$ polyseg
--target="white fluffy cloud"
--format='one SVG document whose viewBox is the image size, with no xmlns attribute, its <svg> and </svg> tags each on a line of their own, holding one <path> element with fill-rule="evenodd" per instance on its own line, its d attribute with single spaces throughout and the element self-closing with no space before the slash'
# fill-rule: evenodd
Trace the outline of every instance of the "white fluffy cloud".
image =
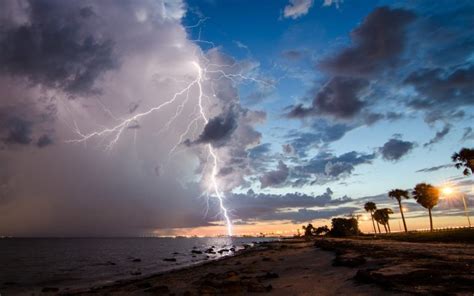
<svg viewBox="0 0 474 296">
<path fill-rule="evenodd" d="M 314 3 L 314 1 L 312 0 L 290 0 L 288 5 L 284 7 L 283 15 L 285 18 L 289 18 L 296 19 L 304 15 L 306 15 Z"/>
</svg>

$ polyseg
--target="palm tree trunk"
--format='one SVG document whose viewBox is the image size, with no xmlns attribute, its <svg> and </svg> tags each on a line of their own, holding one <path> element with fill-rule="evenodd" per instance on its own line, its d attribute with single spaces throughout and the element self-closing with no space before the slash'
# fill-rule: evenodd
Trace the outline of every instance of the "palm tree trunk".
<svg viewBox="0 0 474 296">
<path fill-rule="evenodd" d="M 377 225 L 379 234 L 381 233 L 380 226 L 380 225 L 377 221 Z"/>
<path fill-rule="evenodd" d="M 388 227 L 389 233 L 391 233 L 391 229 L 390 226 L 389 221 L 387 221 L 387 225 Z"/>
<path fill-rule="evenodd" d="M 374 230 L 374 234 L 377 233 L 374 220 L 372 213 L 371 216 Z"/>
<path fill-rule="evenodd" d="M 385 232 L 385 233 L 389 233 L 388 232 L 386 224 L 381 224 L 384 226 Z"/>
<path fill-rule="evenodd" d="M 401 203 L 401 201 L 397 201 L 399 202 L 399 206 L 401 215 L 403 222 L 405 232 L 407 233 L 407 228 L 404 215 L 403 209 Z"/>
<path fill-rule="evenodd" d="M 430 225 L 430 231 L 433 231 L 433 224 L 432 217 L 431 208 L 428 208 L 429 213 Z"/>
</svg>

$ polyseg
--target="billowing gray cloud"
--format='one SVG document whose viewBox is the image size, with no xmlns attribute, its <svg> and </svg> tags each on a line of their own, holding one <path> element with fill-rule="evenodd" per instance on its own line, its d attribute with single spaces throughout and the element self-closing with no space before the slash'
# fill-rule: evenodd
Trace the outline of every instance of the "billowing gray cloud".
<svg viewBox="0 0 474 296">
<path fill-rule="evenodd" d="M 404 141 L 398 138 L 390 138 L 381 148 L 380 146 L 379 151 L 382 155 L 383 159 L 391 161 L 397 161 L 407 154 L 415 147 L 416 143 L 408 141 Z"/>
<path fill-rule="evenodd" d="M 250 190 L 245 194 L 232 194 L 226 197 L 226 201 L 233 210 L 233 215 L 245 220 L 284 220 L 301 221 L 298 210 L 309 208 L 330 206 L 335 207 L 341 205 L 350 203 L 352 199 L 346 196 L 339 198 L 333 198 L 333 191 L 328 187 L 323 194 L 315 196 L 306 194 L 296 193 L 289 193 L 280 195 L 276 194 L 265 194 L 263 193 L 257 194 Z M 325 210 L 317 210 L 319 218 L 329 218 L 333 215 L 338 215 L 337 208 Z M 296 209 L 285 214 L 281 214 L 282 211 L 288 209 Z"/>
<path fill-rule="evenodd" d="M 237 127 L 237 121 L 234 113 L 228 111 L 228 113 L 211 118 L 204 128 L 203 132 L 201 134 L 195 142 L 196 143 L 210 143 L 216 146 L 221 146 L 225 144 L 226 140 L 228 140 Z"/>
<path fill-rule="evenodd" d="M 458 67 L 454 69 L 443 69 L 439 68 L 431 69 L 422 69 L 412 73 L 405 79 L 405 83 L 413 86 L 420 96 L 409 102 L 410 106 L 420 109 L 432 109 L 457 108 L 462 106 L 474 104 L 472 98 L 474 95 L 474 87 L 472 84 L 474 77 L 474 66 Z"/>
<path fill-rule="evenodd" d="M 381 7 L 376 9 L 367 16 L 361 25 L 352 31 L 351 36 L 353 42 L 353 46 L 349 47 L 332 57 L 327 58 L 320 63 L 321 67 L 326 70 L 335 75 L 340 75 L 357 77 L 364 76 L 369 76 L 396 64 L 400 55 L 403 51 L 405 47 L 405 32 L 407 25 L 415 19 L 415 13 L 404 9 L 394 9 L 387 7 Z"/>
<path fill-rule="evenodd" d="M 366 104 L 367 103 L 359 98 L 360 93 L 369 85 L 368 81 L 362 79 L 354 78 L 334 77 L 316 94 L 311 106 L 307 107 L 300 104 L 292 108 L 287 115 L 290 118 L 303 118 L 308 116 L 321 115 L 328 115 L 335 118 L 348 119 L 352 118 L 359 113 Z"/>
<path fill-rule="evenodd" d="M 321 152 L 307 162 L 302 162 L 302 165 L 296 166 L 292 172 L 292 179 L 294 179 L 294 185 L 300 186 L 306 184 L 324 184 L 345 178 L 352 174 L 356 166 L 364 164 L 371 164 L 376 157 L 376 153 L 368 154 L 361 153 L 354 151 L 353 151 L 337 156 L 327 152 Z"/>
<path fill-rule="evenodd" d="M 449 133 L 451 129 L 451 125 L 446 123 L 442 130 L 438 131 L 432 139 L 428 142 L 423 145 L 424 147 L 428 147 L 433 145 L 443 140 L 445 136 Z"/>
<path fill-rule="evenodd" d="M 94 33 L 89 28 L 97 23 L 92 7 L 83 7 L 81 3 L 67 3 L 61 4 L 50 1 L 28 1 L 28 22 L 17 24 L 9 22 L 0 24 L 3 28 L 0 37 L 0 71 L 16 76 L 25 78 L 33 84 L 40 84 L 50 87 L 56 87 L 74 94 L 82 94 L 91 91 L 96 79 L 105 72 L 115 67 L 117 63 L 114 53 L 112 41 Z"/>
<path fill-rule="evenodd" d="M 276 169 L 272 171 L 267 172 L 260 177 L 261 188 L 272 187 L 278 186 L 283 184 L 286 180 L 289 174 L 289 169 L 287 165 L 282 161 L 280 160 Z"/>
<path fill-rule="evenodd" d="M 298 130 L 291 130 L 286 136 L 290 142 L 296 153 L 300 156 L 306 156 L 311 149 L 320 147 L 322 145 L 326 145 L 330 143 L 334 142 L 342 138 L 348 131 L 352 130 L 356 126 L 350 126 L 346 124 L 332 124 L 327 121 L 323 120 L 316 121 L 310 126 L 311 130 L 310 132 L 302 132 Z"/>
</svg>

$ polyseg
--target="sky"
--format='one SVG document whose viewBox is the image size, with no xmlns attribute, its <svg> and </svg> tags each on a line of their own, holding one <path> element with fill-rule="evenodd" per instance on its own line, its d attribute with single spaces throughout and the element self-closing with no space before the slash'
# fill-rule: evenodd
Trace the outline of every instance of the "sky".
<svg viewBox="0 0 474 296">
<path fill-rule="evenodd" d="M 474 178 L 454 168 L 450 156 L 464 147 L 474 148 L 474 4 L 470 1 L 382 1 L 302 0 L 254 1 L 238 0 L 162 0 L 120 1 L 0 0 L 0 236 L 107 236 L 208 235 L 271 233 L 290 235 L 304 224 L 329 225 L 331 218 L 358 215 L 362 231 L 373 231 L 362 206 L 368 201 L 393 209 L 392 229 L 401 230 L 398 205 L 386 195 L 393 188 L 410 190 L 419 182 L 455 187 L 455 195 L 442 197 L 433 212 L 435 227 L 466 226 L 461 196 L 474 208 Z M 404 201 L 408 229 L 428 229 L 427 211 L 412 199 Z"/>
</svg>

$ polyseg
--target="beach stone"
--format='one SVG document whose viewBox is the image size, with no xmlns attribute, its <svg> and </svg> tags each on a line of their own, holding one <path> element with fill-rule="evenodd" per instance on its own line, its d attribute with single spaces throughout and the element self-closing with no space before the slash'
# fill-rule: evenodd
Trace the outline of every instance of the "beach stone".
<svg viewBox="0 0 474 296">
<path fill-rule="evenodd" d="M 279 278 L 279 275 L 277 273 L 271 272 L 267 272 L 264 274 L 256 277 L 259 279 L 265 280 L 266 279 L 272 279 Z"/>
<path fill-rule="evenodd" d="M 136 263 L 138 262 L 141 262 L 141 259 L 137 258 L 136 258 L 131 261 Z"/>
<path fill-rule="evenodd" d="M 51 293 L 58 292 L 59 290 L 59 288 L 53 287 L 44 287 L 41 291 L 44 293 Z"/>
<path fill-rule="evenodd" d="M 163 261 L 170 262 L 175 262 L 178 260 L 175 258 L 164 258 Z"/>
<path fill-rule="evenodd" d="M 266 262 L 270 261 L 274 261 L 270 258 L 268 257 L 264 257 L 263 256 L 262 261 L 266 261 Z"/>
<path fill-rule="evenodd" d="M 191 253 L 194 254 L 201 254 L 204 252 L 197 250 L 192 250 Z"/>
<path fill-rule="evenodd" d="M 227 249 L 222 249 L 218 251 L 219 254 L 223 254 L 225 252 L 229 252 L 229 250 Z"/>
</svg>

